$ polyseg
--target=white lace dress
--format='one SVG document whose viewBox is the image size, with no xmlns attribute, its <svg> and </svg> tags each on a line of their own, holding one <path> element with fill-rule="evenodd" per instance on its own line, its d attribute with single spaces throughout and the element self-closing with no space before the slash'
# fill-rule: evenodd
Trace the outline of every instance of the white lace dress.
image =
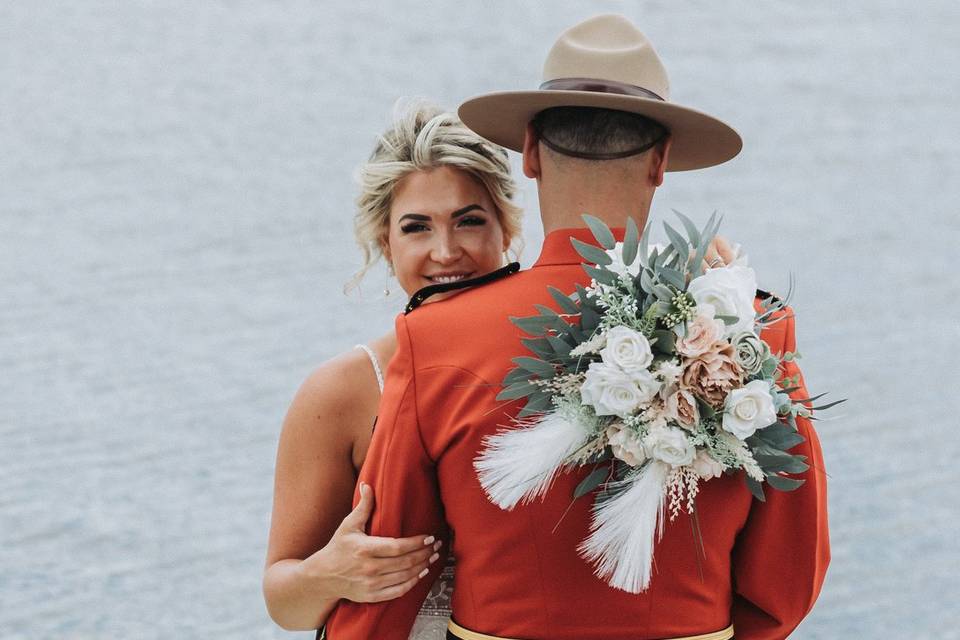
<svg viewBox="0 0 960 640">
<path fill-rule="evenodd" d="M 408 640 L 445 640 L 448 622 L 451 616 L 451 603 L 454 575 L 454 558 L 450 555 L 447 563 L 433 585 L 418 614 Z M 383 376 L 380 364 L 373 350 L 366 345 L 357 345 L 357 347 L 365 351 L 369 357 L 377 378 L 381 393 L 383 390 Z"/>
</svg>

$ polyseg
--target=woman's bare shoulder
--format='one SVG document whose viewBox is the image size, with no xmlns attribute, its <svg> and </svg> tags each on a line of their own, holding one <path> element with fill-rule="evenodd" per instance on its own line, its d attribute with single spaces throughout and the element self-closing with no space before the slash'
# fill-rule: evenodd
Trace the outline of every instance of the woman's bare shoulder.
<svg viewBox="0 0 960 640">
<path fill-rule="evenodd" d="M 346 447 L 352 445 L 358 429 L 368 429 L 376 410 L 380 394 L 375 373 L 366 353 L 360 349 L 352 349 L 317 366 L 305 379 L 294 397 L 284 422 L 284 438 L 299 443 L 336 440 Z"/>
</svg>

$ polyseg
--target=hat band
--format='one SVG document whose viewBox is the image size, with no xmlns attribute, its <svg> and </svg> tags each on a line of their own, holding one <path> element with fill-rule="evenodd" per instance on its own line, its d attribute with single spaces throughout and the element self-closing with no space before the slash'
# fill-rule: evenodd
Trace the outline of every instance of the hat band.
<svg viewBox="0 0 960 640">
<path fill-rule="evenodd" d="M 587 78 L 561 78 L 543 82 L 539 88 L 543 90 L 560 90 L 583 91 L 620 94 L 655 99 L 664 102 L 664 98 L 649 90 L 635 85 L 615 81 Z"/>
</svg>

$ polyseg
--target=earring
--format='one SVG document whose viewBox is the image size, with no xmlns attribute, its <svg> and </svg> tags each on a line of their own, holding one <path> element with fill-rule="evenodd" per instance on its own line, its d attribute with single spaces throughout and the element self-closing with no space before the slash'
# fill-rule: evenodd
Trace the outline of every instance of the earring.
<svg viewBox="0 0 960 640">
<path fill-rule="evenodd" d="M 390 277 L 394 274 L 393 265 L 388 263 L 385 273 L 384 296 L 389 297 L 391 293 L 389 286 L 389 281 Z"/>
</svg>

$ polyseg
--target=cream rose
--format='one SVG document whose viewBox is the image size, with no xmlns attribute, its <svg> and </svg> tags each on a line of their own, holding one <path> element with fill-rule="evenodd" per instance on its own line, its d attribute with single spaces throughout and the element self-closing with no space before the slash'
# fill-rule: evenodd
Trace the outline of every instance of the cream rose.
<svg viewBox="0 0 960 640">
<path fill-rule="evenodd" d="M 732 390 L 726 397 L 722 422 L 723 429 L 742 440 L 749 438 L 758 429 L 766 427 L 776 422 L 777 416 L 769 384 L 762 380 L 754 380 L 741 388 Z"/>
<path fill-rule="evenodd" d="M 717 315 L 737 316 L 737 321 L 733 324 L 725 326 L 725 336 L 752 329 L 754 323 L 755 311 L 753 305 L 756 294 L 756 275 L 752 268 L 739 266 L 729 266 L 709 270 L 702 275 L 692 280 L 687 291 L 694 299 L 697 305 L 708 304 L 714 307 Z"/>
<path fill-rule="evenodd" d="M 694 471 L 703 479 L 707 480 L 723 475 L 724 467 L 721 463 L 717 461 L 704 450 L 697 451 L 696 457 L 692 464 Z"/>
<path fill-rule="evenodd" d="M 622 425 L 618 423 L 607 428 L 606 433 L 613 455 L 617 458 L 632 466 L 639 466 L 647 458 L 641 441 L 631 432 Z"/>
<path fill-rule="evenodd" d="M 634 412 L 641 404 L 650 400 L 659 391 L 659 384 L 648 371 L 628 373 L 615 366 L 604 363 L 591 363 L 585 375 L 585 379 L 580 389 L 582 404 L 593 406 L 597 415 L 613 415 L 625 417 Z"/>
<path fill-rule="evenodd" d="M 651 457 L 676 467 L 684 466 L 692 463 L 696 454 L 696 448 L 691 444 L 682 430 L 674 427 L 662 427 L 650 430 L 643 440 L 643 445 L 646 452 Z"/>
<path fill-rule="evenodd" d="M 723 321 L 714 319 L 713 310 L 710 305 L 703 305 L 703 312 L 698 306 L 698 312 L 694 319 L 686 323 L 686 329 L 683 336 L 676 341 L 676 350 L 680 355 L 693 358 L 707 352 L 715 342 L 719 341 L 724 337 L 725 327 Z"/>
<path fill-rule="evenodd" d="M 649 342 L 643 334 L 624 326 L 617 326 L 607 331 L 605 335 L 606 339 L 606 346 L 599 352 L 604 364 L 614 365 L 629 373 L 646 370 L 652 362 L 653 356 Z"/>
</svg>

